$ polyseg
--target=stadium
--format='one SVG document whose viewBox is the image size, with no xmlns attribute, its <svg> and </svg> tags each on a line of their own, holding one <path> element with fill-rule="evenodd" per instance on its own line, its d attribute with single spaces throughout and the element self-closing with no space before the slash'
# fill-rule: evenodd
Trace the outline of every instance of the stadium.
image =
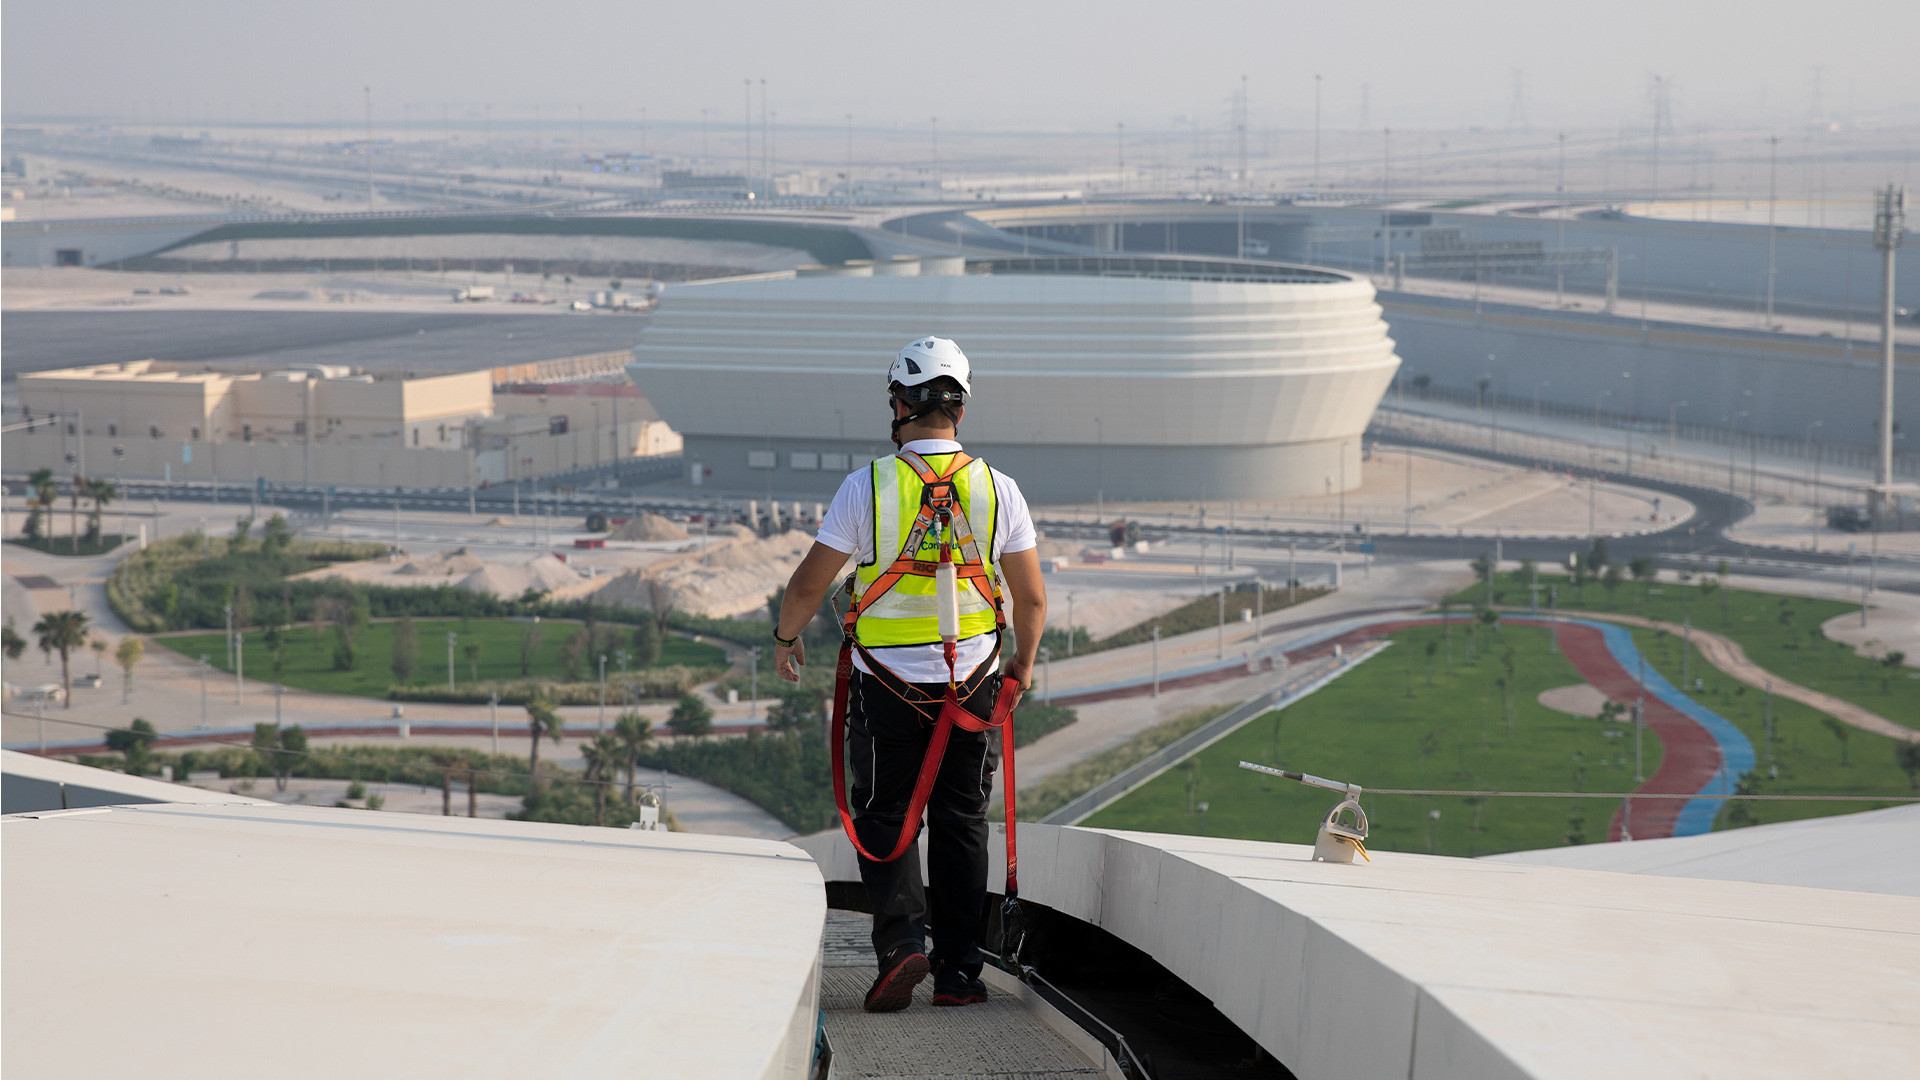
<svg viewBox="0 0 1920 1080">
<path fill-rule="evenodd" d="M 1342 272 L 1266 263 L 1159 256 L 1064 256 L 969 259 L 942 257 L 804 267 L 795 272 L 672 286 L 641 336 L 627 371 L 671 425 L 684 434 L 691 478 L 720 489 L 829 493 L 850 468 L 888 449 L 882 374 L 891 355 L 914 335 L 936 333 L 956 339 L 973 360 L 975 401 L 961 431 L 969 449 L 1031 482 L 1028 495 L 1044 501 L 1280 497 L 1345 491 L 1360 483 L 1361 435 L 1400 363 L 1369 282 Z"/>
</svg>

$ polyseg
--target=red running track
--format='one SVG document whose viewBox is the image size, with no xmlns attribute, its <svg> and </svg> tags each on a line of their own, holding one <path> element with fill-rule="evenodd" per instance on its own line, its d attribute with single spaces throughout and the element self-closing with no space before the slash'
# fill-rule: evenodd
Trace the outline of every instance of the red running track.
<svg viewBox="0 0 1920 1080">
<path fill-rule="evenodd" d="M 1664 753 L 1659 769 L 1637 789 L 1638 793 L 1693 794 L 1705 789 L 1721 769 L 1722 755 L 1711 735 L 1695 721 L 1649 693 L 1645 700 L 1645 724 L 1660 738 Z M 1615 701 L 1632 702 L 1642 693 L 1638 679 L 1623 668 L 1609 650 L 1599 629 L 1588 626 L 1562 623 L 1557 636 L 1564 654 L 1585 679 Z M 1675 821 L 1687 802 L 1678 798 L 1641 801 L 1632 805 L 1631 835 L 1637 839 L 1672 836 Z M 1625 807 L 1616 810 L 1609 824 L 1608 840 L 1621 840 Z"/>
</svg>

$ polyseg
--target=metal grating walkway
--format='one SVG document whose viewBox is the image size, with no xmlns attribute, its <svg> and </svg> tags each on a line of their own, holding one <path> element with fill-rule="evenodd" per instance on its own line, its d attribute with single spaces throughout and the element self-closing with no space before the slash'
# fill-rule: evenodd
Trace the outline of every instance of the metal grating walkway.
<svg viewBox="0 0 1920 1080">
<path fill-rule="evenodd" d="M 867 1014 L 860 1005 L 875 974 L 868 915 L 829 909 L 823 940 L 821 998 L 826 1033 L 833 1050 L 833 1076 L 838 1080 L 865 1078 L 872 1080 L 1030 1080 L 1103 1077 L 1108 1074 L 1052 1028 L 1023 1001 L 992 990 L 989 1002 L 958 1008 L 933 1008 L 931 976 L 919 984 L 911 1008 L 891 1014 Z"/>
</svg>

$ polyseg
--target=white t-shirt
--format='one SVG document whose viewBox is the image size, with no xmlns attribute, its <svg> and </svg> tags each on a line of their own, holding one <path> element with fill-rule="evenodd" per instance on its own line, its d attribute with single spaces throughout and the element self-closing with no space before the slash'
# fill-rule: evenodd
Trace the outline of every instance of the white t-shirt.
<svg viewBox="0 0 1920 1080">
<path fill-rule="evenodd" d="M 852 556 L 860 563 L 873 562 L 874 510 L 870 467 L 858 470 L 846 477 L 825 513 L 816 540 L 823 545 Z M 1037 547 L 1037 539 L 1029 508 L 1016 482 L 998 470 L 990 469 L 998 506 L 994 528 L 993 551 L 997 557 Z M 935 644 L 869 649 L 895 676 L 913 683 L 944 683 L 948 676 L 942 645 Z M 997 634 L 992 632 L 963 640 L 958 644 L 955 675 L 966 679 L 991 654 Z M 906 442 L 901 449 L 924 455 L 959 453 L 962 444 L 951 440 L 925 439 Z M 856 650 L 853 661 L 860 670 L 872 674 Z M 880 558 L 889 563 L 898 553 L 890 552 Z"/>
</svg>

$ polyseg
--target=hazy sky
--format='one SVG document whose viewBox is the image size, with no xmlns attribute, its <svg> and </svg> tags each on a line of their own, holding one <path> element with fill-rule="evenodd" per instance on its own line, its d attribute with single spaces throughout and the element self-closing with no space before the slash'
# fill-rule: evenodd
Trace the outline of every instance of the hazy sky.
<svg viewBox="0 0 1920 1080">
<path fill-rule="evenodd" d="M 723 121 L 740 117 L 743 78 L 766 79 L 782 124 L 835 123 L 851 111 L 862 125 L 940 123 L 953 129 L 1079 129 L 1170 126 L 1183 116 L 1218 128 L 1239 75 L 1246 74 L 1255 125 L 1310 126 L 1315 72 L 1323 74 L 1326 125 L 1356 126 L 1366 85 L 1371 127 L 1506 127 L 1520 70 L 1532 126 L 1613 126 L 1647 117 L 1651 76 L 1668 76 L 1675 124 L 1769 123 L 1791 129 L 1806 124 L 1818 68 L 1828 115 L 1847 122 L 1920 123 L 1920 4 L 1910 0 L 1673 0 L 1302 3 L 979 0 L 969 3 L 578 2 L 394 0 L 8 0 L 0 17 L 3 111 L 7 120 L 109 114 L 132 120 L 360 117 L 362 85 L 370 85 L 381 120 L 438 115 L 438 105 L 494 106 L 496 117 L 538 106 L 571 119 L 580 104 L 591 119 L 698 120 L 703 107 Z"/>
</svg>

